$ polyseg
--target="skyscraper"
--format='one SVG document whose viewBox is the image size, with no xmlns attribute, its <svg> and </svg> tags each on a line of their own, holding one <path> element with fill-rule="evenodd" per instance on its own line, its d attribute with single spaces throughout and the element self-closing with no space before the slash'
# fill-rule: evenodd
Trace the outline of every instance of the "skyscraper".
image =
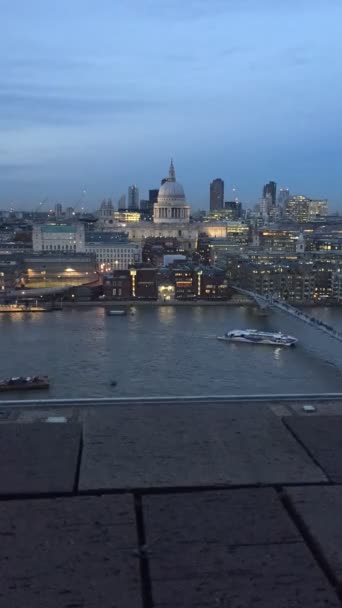
<svg viewBox="0 0 342 608">
<path fill-rule="evenodd" d="M 125 210 L 126 208 L 126 195 L 124 194 L 119 198 L 118 203 L 118 210 Z"/>
<path fill-rule="evenodd" d="M 159 189 L 150 189 L 149 192 L 149 200 L 152 207 L 152 209 L 154 205 L 157 201 L 158 197 Z"/>
<path fill-rule="evenodd" d="M 277 185 L 275 182 L 271 181 L 263 186 L 263 199 L 265 199 L 269 197 L 271 197 L 272 201 L 272 206 L 276 206 L 276 195 Z"/>
<path fill-rule="evenodd" d="M 279 190 L 278 199 L 278 203 L 281 207 L 285 208 L 290 198 L 290 194 L 289 189 L 283 188 Z"/>
<path fill-rule="evenodd" d="M 219 210 L 223 209 L 224 205 L 224 182 L 221 178 L 217 178 L 211 182 L 210 187 L 210 210 Z"/>
<path fill-rule="evenodd" d="M 56 219 L 60 219 L 62 216 L 63 211 L 61 203 L 56 203 L 55 206 L 55 215 Z"/>
<path fill-rule="evenodd" d="M 139 196 L 139 190 L 137 186 L 133 185 L 128 188 L 128 209 L 131 210 L 135 210 L 139 209 L 139 205 L 140 201 Z"/>
</svg>

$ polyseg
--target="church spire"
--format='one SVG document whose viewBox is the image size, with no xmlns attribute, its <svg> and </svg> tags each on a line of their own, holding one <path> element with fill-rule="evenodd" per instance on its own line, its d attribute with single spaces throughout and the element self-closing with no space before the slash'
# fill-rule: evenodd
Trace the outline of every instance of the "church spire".
<svg viewBox="0 0 342 608">
<path fill-rule="evenodd" d="M 175 171 L 172 157 L 171 160 L 169 171 L 169 174 L 168 181 L 176 181 Z"/>
</svg>

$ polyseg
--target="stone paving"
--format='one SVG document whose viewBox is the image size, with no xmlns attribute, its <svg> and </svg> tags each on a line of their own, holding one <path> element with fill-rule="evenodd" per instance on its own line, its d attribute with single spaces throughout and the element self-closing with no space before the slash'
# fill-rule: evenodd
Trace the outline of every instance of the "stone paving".
<svg viewBox="0 0 342 608">
<path fill-rule="evenodd" d="M 342 605 L 342 487 L 341 483 L 342 441 L 342 416 L 337 412 L 305 414 L 289 406 L 254 404 L 216 404 L 144 404 L 66 411 L 65 422 L 50 407 L 45 419 L 56 414 L 55 423 L 45 422 L 43 412 L 18 410 L 9 417 L 0 415 L 0 603 L 0 608 L 153 608 L 274 608 L 333 608 Z"/>
<path fill-rule="evenodd" d="M 280 418 L 276 416 L 266 406 L 229 405 L 209 403 L 194 407 L 187 404 L 132 406 L 122 406 L 102 410 L 101 416 L 94 410 L 85 414 L 84 446 L 80 477 L 80 490 L 97 490 L 143 488 L 198 487 L 202 486 L 324 482 L 328 479 L 306 452 L 286 429 Z"/>
</svg>

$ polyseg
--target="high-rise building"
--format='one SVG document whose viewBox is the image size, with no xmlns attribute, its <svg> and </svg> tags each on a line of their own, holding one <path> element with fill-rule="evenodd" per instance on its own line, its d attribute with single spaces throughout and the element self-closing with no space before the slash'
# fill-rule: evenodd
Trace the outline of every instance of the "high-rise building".
<svg viewBox="0 0 342 608">
<path fill-rule="evenodd" d="M 57 203 L 56 205 L 55 203 L 55 215 L 56 219 L 60 219 L 62 216 L 63 211 L 61 203 Z"/>
<path fill-rule="evenodd" d="M 224 205 L 224 181 L 220 178 L 216 178 L 211 182 L 210 187 L 210 210 L 219 210 L 223 209 Z"/>
<path fill-rule="evenodd" d="M 142 217 L 146 220 L 152 220 L 153 218 L 153 213 L 154 205 L 156 204 L 158 197 L 159 190 L 157 189 L 151 189 L 153 190 L 149 190 L 149 198 L 145 200 L 141 199 L 140 202 L 140 209 L 142 213 Z"/>
<path fill-rule="evenodd" d="M 135 209 L 135 210 L 139 209 L 140 204 L 139 206 L 140 201 L 139 196 L 139 190 L 137 186 L 133 185 L 128 188 L 128 209 L 132 210 Z"/>
<path fill-rule="evenodd" d="M 290 198 L 290 194 L 289 189 L 283 188 L 279 190 L 278 199 L 278 203 L 281 207 L 285 208 Z"/>
<path fill-rule="evenodd" d="M 224 204 L 224 208 L 227 213 L 227 219 L 231 220 L 236 221 L 240 219 L 242 215 L 242 207 L 241 203 L 237 200 L 233 201 L 226 201 Z"/>
<path fill-rule="evenodd" d="M 118 203 L 118 210 L 125 210 L 126 208 L 126 195 L 124 194 L 119 198 Z"/>
<path fill-rule="evenodd" d="M 277 185 L 275 182 L 271 181 L 264 185 L 263 190 L 263 199 L 270 197 L 272 201 L 272 205 L 275 206 L 276 204 L 276 195 Z"/>
<path fill-rule="evenodd" d="M 67 207 L 65 213 L 65 218 L 69 220 L 71 219 L 75 216 L 75 212 L 73 207 Z"/>
<path fill-rule="evenodd" d="M 158 197 L 159 189 L 150 189 L 149 192 L 149 200 L 152 205 L 153 206 L 157 201 Z"/>
</svg>

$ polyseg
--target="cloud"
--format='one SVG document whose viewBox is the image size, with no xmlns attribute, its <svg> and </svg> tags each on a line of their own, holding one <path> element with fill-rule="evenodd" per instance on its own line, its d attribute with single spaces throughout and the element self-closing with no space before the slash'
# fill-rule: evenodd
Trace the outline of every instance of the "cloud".
<svg viewBox="0 0 342 608">
<path fill-rule="evenodd" d="M 33 87 L 30 93 L 30 87 L 21 89 L 17 87 L 0 89 L 0 127 L 6 129 L 14 126 L 47 125 L 69 124 L 74 125 L 96 121 L 103 122 L 123 115 L 140 113 L 161 107 L 161 103 L 155 100 L 136 98 L 124 98 L 92 96 L 59 95 L 53 92 L 43 92 L 43 86 L 37 89 Z"/>
</svg>

